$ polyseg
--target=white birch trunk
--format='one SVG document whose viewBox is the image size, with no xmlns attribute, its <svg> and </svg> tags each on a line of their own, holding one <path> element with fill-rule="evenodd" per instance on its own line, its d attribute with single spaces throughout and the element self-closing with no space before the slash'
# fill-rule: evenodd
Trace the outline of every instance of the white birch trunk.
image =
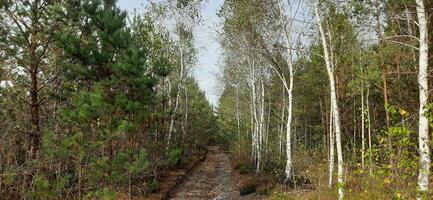
<svg viewBox="0 0 433 200">
<path fill-rule="evenodd" d="M 293 67 L 290 63 L 289 68 L 290 80 L 289 80 L 288 101 L 288 113 L 286 127 L 286 154 L 287 158 L 285 171 L 286 179 L 288 181 L 291 177 L 292 179 L 293 171 L 292 150 L 291 143 L 291 126 L 293 110 L 293 98 L 292 94 L 294 81 L 293 68 Z"/>
<path fill-rule="evenodd" d="M 352 147 L 353 155 L 354 159 L 356 156 L 356 143 L 357 127 L 357 121 L 356 117 L 354 117 L 353 124 L 353 143 Z M 356 116 L 356 102 L 354 102 L 354 116 Z"/>
<path fill-rule="evenodd" d="M 255 126 L 253 114 L 254 110 L 253 104 L 254 104 L 253 100 L 252 89 L 250 91 L 250 123 L 251 141 L 251 158 L 254 164 L 255 162 L 255 139 L 254 141 L 255 137 L 254 135 L 255 133 Z"/>
<path fill-rule="evenodd" d="M 236 112 L 237 128 L 238 140 L 239 146 L 241 141 L 240 125 L 240 119 L 239 102 L 239 84 L 236 84 Z"/>
<path fill-rule="evenodd" d="M 364 88 L 364 82 L 362 79 L 361 90 L 361 165 L 363 171 L 365 168 L 365 111 Z"/>
<path fill-rule="evenodd" d="M 420 164 L 418 180 L 418 187 L 421 194 L 417 199 L 423 199 L 423 195 L 428 191 L 429 178 L 430 170 L 430 151 L 428 143 L 429 143 L 429 126 L 428 119 L 424 116 L 425 108 L 428 102 L 428 29 L 426 15 L 426 11 L 424 5 L 423 0 L 416 0 L 416 6 L 419 28 L 420 33 L 419 40 L 420 44 L 419 51 L 419 70 L 418 74 L 419 96 L 419 139 L 419 160 Z"/>
<path fill-rule="evenodd" d="M 269 92 L 268 93 L 268 101 L 267 118 L 266 123 L 265 146 L 265 156 L 266 158 L 268 154 L 269 140 L 269 132 L 270 128 L 271 114 L 271 96 Z"/>
<path fill-rule="evenodd" d="M 168 149 L 170 144 L 171 137 L 173 126 L 174 121 L 173 117 L 173 113 L 170 113 L 170 119 L 169 130 L 167 140 L 167 145 L 166 149 Z M 172 105 L 171 90 L 172 90 L 170 78 L 167 78 L 168 86 L 167 97 L 168 95 L 168 107 L 170 110 Z"/>
<path fill-rule="evenodd" d="M 285 111 L 286 107 L 284 98 L 285 96 L 283 92 L 283 103 L 282 107 L 281 120 L 279 136 L 279 150 L 280 156 L 283 152 L 283 139 L 285 119 Z"/>
<path fill-rule="evenodd" d="M 335 87 L 334 69 L 332 68 L 332 64 L 330 60 L 330 55 L 328 50 L 328 46 L 325 33 L 323 27 L 321 18 L 319 12 L 319 4 L 317 0 L 316 0 L 314 4 L 314 8 L 316 17 L 317 24 L 319 27 L 324 53 L 326 67 L 328 74 L 330 82 L 331 100 L 331 105 L 334 121 L 337 151 L 338 168 L 337 172 L 338 186 L 338 199 L 340 200 L 344 199 L 344 185 L 343 172 L 344 174 L 343 151 L 341 141 L 341 132 L 339 110 L 337 101 L 336 86 Z"/>
<path fill-rule="evenodd" d="M 330 109 L 329 122 L 329 172 L 328 187 L 331 188 L 333 183 L 334 164 L 335 163 L 334 158 L 335 160 L 335 147 L 334 145 L 335 143 L 334 129 L 333 122 L 334 124 L 333 115 L 332 105 Z"/>
<path fill-rule="evenodd" d="M 292 119 L 294 120 L 293 130 L 292 134 L 293 138 L 293 143 L 292 141 L 293 147 L 292 145 L 292 150 L 294 153 L 297 146 L 297 133 L 296 135 L 297 131 L 297 126 L 299 123 L 298 124 L 299 120 L 296 118 Z"/>
<path fill-rule="evenodd" d="M 258 160 L 257 162 L 256 173 L 259 173 L 261 168 L 262 154 L 263 140 L 264 133 L 264 129 L 265 109 L 265 103 L 264 98 L 265 100 L 264 83 L 263 78 L 263 74 L 264 73 L 260 74 L 260 103 L 259 122 L 259 126 L 258 136 L 259 140 L 258 144 L 258 150 L 257 154 Z"/>
<path fill-rule="evenodd" d="M 285 21 L 284 12 L 282 7 L 281 2 L 279 2 L 280 16 L 280 20 L 282 31 L 284 35 L 284 40 L 286 47 L 287 58 L 285 59 L 289 69 L 289 86 L 287 86 L 287 81 L 283 73 L 279 74 L 280 77 L 287 92 L 288 96 L 288 113 L 286 125 L 286 164 L 285 169 L 286 181 L 292 178 L 293 172 L 292 148 L 291 145 L 291 126 L 293 110 L 293 92 L 294 80 L 293 65 L 291 59 L 291 46 L 290 33 L 287 31 Z M 279 73 L 277 69 L 277 73 Z"/>
<path fill-rule="evenodd" d="M 167 77 L 168 89 L 167 88 L 168 103 L 168 107 L 171 108 L 172 100 L 170 96 L 171 94 L 171 88 L 172 90 L 171 86 L 171 82 L 169 77 Z"/>
<path fill-rule="evenodd" d="M 259 133 L 260 129 L 259 124 L 259 119 L 257 105 L 257 98 L 256 77 L 255 64 L 254 60 L 249 60 L 248 58 L 250 69 L 250 71 L 251 95 L 252 118 L 254 123 L 252 137 L 252 147 L 253 151 L 252 155 L 256 170 L 256 173 L 260 172 L 259 171 L 260 154 Z"/>
<path fill-rule="evenodd" d="M 180 97 L 180 92 L 182 87 L 183 79 L 183 72 L 184 68 L 183 61 L 183 50 L 184 49 L 180 48 L 180 66 L 181 66 L 179 78 L 178 89 L 176 96 L 175 107 L 170 117 L 170 124 L 168 136 L 167 145 L 167 150 L 170 146 L 171 140 L 173 129 L 174 131 L 174 117 L 179 107 Z"/>
<path fill-rule="evenodd" d="M 369 174 L 371 175 L 373 171 L 372 168 L 372 149 L 371 132 L 371 122 L 370 109 L 369 104 L 370 88 L 369 84 L 367 84 L 367 88 L 366 103 L 367 118 L 368 140 L 368 145 L 369 163 Z"/>
<path fill-rule="evenodd" d="M 183 139 L 185 142 L 185 138 L 188 126 L 188 97 L 189 99 L 188 94 L 188 89 L 187 84 L 183 84 L 184 89 L 185 101 L 185 115 L 183 129 Z"/>
</svg>

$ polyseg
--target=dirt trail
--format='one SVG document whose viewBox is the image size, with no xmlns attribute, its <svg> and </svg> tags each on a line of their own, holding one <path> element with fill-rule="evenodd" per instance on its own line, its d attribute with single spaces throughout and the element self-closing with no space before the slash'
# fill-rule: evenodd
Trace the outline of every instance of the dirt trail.
<svg viewBox="0 0 433 200">
<path fill-rule="evenodd" d="M 232 181 L 232 171 L 230 165 L 230 161 L 228 155 L 222 152 L 216 147 L 209 147 L 209 152 L 207 157 L 205 161 L 196 168 L 183 184 L 179 186 L 177 191 L 176 191 L 171 199 L 178 200 L 224 200 L 237 199 L 234 194 L 235 194 L 234 187 Z"/>
</svg>

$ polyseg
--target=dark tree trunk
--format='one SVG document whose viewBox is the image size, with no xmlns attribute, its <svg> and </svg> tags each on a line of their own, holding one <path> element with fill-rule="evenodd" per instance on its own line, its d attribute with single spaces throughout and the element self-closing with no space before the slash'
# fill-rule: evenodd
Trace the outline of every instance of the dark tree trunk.
<svg viewBox="0 0 433 200">
<path fill-rule="evenodd" d="M 30 75 L 31 77 L 31 91 L 30 89 L 31 100 L 30 104 L 31 108 L 30 112 L 31 116 L 31 120 L 32 126 L 30 134 L 31 145 L 30 148 L 30 154 L 32 158 L 33 158 L 37 157 L 37 153 L 38 153 L 41 140 L 40 129 L 40 125 L 39 108 L 40 106 L 38 96 L 38 91 L 37 66 L 35 65 L 31 68 L 32 70 Z"/>
<path fill-rule="evenodd" d="M 39 71 L 39 59 L 37 55 L 38 43 L 37 38 L 39 26 L 38 25 L 39 22 L 38 9 L 39 0 L 34 0 L 32 7 L 32 17 L 31 15 L 32 20 L 29 50 L 30 61 L 29 66 L 30 80 L 31 84 L 30 89 L 30 110 L 31 122 L 32 126 L 30 132 L 30 155 L 32 158 L 36 158 L 38 153 L 41 141 L 40 126 L 40 118 L 39 114 L 40 108 L 40 104 L 38 94 L 39 91 L 38 78 L 37 76 Z"/>
</svg>

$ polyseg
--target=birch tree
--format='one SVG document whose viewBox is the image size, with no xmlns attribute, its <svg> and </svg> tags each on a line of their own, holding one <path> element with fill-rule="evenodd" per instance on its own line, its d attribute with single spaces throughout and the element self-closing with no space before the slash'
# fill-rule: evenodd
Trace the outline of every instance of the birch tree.
<svg viewBox="0 0 433 200">
<path fill-rule="evenodd" d="M 159 3 L 151 3 L 153 9 L 157 16 L 161 21 L 162 24 L 168 24 L 173 23 L 173 29 L 171 31 L 175 37 L 173 40 L 176 41 L 178 61 L 178 73 L 171 77 L 172 79 L 177 81 L 176 87 L 169 87 L 170 89 L 175 88 L 176 93 L 174 99 L 174 107 L 171 111 L 170 120 L 167 137 L 167 147 L 169 149 L 173 134 L 176 130 L 177 133 L 182 132 L 182 138 L 184 138 L 187 131 L 188 122 L 188 112 L 189 108 L 188 97 L 188 84 L 185 83 L 189 77 L 190 70 L 195 63 L 196 65 L 196 51 L 194 41 L 194 27 L 198 24 L 201 19 L 199 12 L 202 1 L 200 0 L 177 0 L 175 1 L 163 1 Z M 183 120 L 178 126 L 175 124 L 176 116 L 181 114 L 183 115 Z M 179 113 L 183 106 L 183 112 Z M 170 105 L 172 100 L 170 98 Z"/>
<path fill-rule="evenodd" d="M 285 170 L 286 180 L 289 180 L 292 176 L 293 165 L 292 156 L 291 128 L 293 111 L 293 97 L 294 77 L 294 73 L 292 59 L 292 48 L 290 36 L 290 32 L 291 30 L 287 30 L 286 25 L 287 24 L 286 19 L 284 15 L 284 11 L 282 7 L 281 2 L 279 2 L 280 16 L 280 21 L 285 45 L 287 55 L 286 62 L 289 70 L 289 83 L 287 86 L 287 81 L 284 75 L 280 74 L 279 75 L 282 81 L 287 93 L 288 97 L 288 112 L 286 126 L 286 163 Z M 291 29 L 292 24 L 289 24 L 289 29 Z"/>
<path fill-rule="evenodd" d="M 331 106 L 330 110 L 329 121 L 329 157 L 328 176 L 328 187 L 331 188 L 333 183 L 334 166 L 335 162 L 334 160 L 335 158 L 335 143 L 334 124 L 334 118 L 332 106 Z"/>
<path fill-rule="evenodd" d="M 373 172 L 373 164 L 372 145 L 372 133 L 370 109 L 370 86 L 371 85 L 367 84 L 366 104 L 367 119 L 368 145 L 369 164 L 369 172 L 371 176 Z"/>
<path fill-rule="evenodd" d="M 419 144 L 419 159 L 420 165 L 418 179 L 418 186 L 421 194 L 427 193 L 428 189 L 430 169 L 430 162 L 429 132 L 429 125 L 427 117 L 425 115 L 425 108 L 428 102 L 428 34 L 428 28 L 426 15 L 426 11 L 423 0 L 416 0 L 416 8 L 418 20 L 419 32 L 419 68 L 418 75 L 419 97 L 419 117 L 418 132 L 419 136 L 418 140 Z M 417 198 L 422 200 L 422 195 Z"/>
<path fill-rule="evenodd" d="M 362 81 L 361 88 L 361 141 L 361 162 L 362 168 L 364 171 L 365 165 L 365 109 L 364 104 L 365 106 L 364 91 L 364 80 L 360 80 Z M 362 73 L 362 75 L 364 75 L 364 71 L 365 70 L 361 69 Z"/>
<path fill-rule="evenodd" d="M 324 52 L 325 63 L 329 78 L 330 83 L 331 99 L 331 105 L 333 116 L 335 132 L 337 151 L 337 156 L 338 166 L 337 164 L 338 172 L 337 178 L 338 180 L 338 198 L 343 200 L 344 196 L 344 179 L 343 174 L 344 170 L 343 165 L 344 167 L 343 158 L 343 151 L 341 141 L 341 135 L 340 116 L 339 109 L 337 101 L 336 87 L 335 85 L 334 70 L 332 67 L 326 36 L 319 11 L 319 2 L 316 0 L 314 3 L 314 9 L 317 25 L 318 25 Z"/>
</svg>

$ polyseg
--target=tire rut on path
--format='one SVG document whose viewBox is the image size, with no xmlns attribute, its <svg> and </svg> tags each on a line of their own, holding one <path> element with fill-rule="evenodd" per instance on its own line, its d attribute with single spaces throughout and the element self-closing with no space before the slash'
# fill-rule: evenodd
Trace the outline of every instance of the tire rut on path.
<svg viewBox="0 0 433 200">
<path fill-rule="evenodd" d="M 209 147 L 209 152 L 206 160 L 197 167 L 182 185 L 179 186 L 177 191 L 174 194 L 171 199 L 176 200 L 212 200 L 224 200 L 237 199 L 232 196 L 234 192 L 232 180 L 232 173 L 231 169 L 229 156 L 220 151 L 218 147 L 212 146 L 214 147 Z"/>
</svg>

